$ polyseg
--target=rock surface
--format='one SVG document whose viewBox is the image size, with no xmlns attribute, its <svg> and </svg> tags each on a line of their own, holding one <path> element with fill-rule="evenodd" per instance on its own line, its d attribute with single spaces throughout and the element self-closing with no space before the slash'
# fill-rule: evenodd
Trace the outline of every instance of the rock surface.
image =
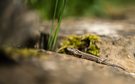
<svg viewBox="0 0 135 84">
<path fill-rule="evenodd" d="M 49 71 L 48 72 L 50 76 L 51 81 L 48 83 L 53 84 L 130 84 L 134 83 L 134 77 L 132 76 L 128 73 L 124 71 L 117 68 L 112 67 L 104 65 L 98 64 L 94 62 L 83 59 L 72 57 L 68 55 L 59 54 L 55 54 L 55 56 L 54 57 L 54 53 L 47 53 L 51 55 L 45 58 L 46 59 L 48 60 L 44 61 L 40 61 L 45 71 Z"/>
<path fill-rule="evenodd" d="M 70 55 L 60 54 L 52 52 L 45 52 L 41 54 L 40 58 L 32 58 L 34 59 L 30 62 L 31 61 L 26 61 L 19 64 L 10 65 L 6 66 L 7 65 L 2 65 L 0 68 L 0 84 L 134 84 L 134 80 L 135 80 L 134 76 L 133 76 L 127 72 L 124 71 L 120 69 L 109 66 L 104 65 L 100 64 L 90 61 L 83 59 L 77 58 Z"/>
<path fill-rule="evenodd" d="M 125 22 L 121 23 L 112 23 L 114 22 L 107 23 L 107 26 L 105 29 L 101 27 L 95 31 L 97 31 L 98 32 L 89 31 L 87 30 L 94 27 L 90 25 L 86 27 L 85 25 L 77 26 L 82 21 L 78 21 L 73 24 L 77 23 L 75 24 L 77 25 L 73 25 L 65 21 L 66 22 L 62 24 L 62 30 L 60 34 L 64 36 L 70 34 L 75 34 L 94 33 L 99 34 L 101 37 L 101 42 L 97 45 L 101 48 L 101 53 L 100 53 L 102 57 L 107 57 L 110 63 L 112 63 L 120 66 L 124 68 L 126 70 L 125 71 L 119 68 L 114 67 L 101 64 L 91 61 L 79 58 L 74 57 L 71 55 L 60 54 L 53 52 L 46 51 L 41 54 L 40 54 L 39 58 L 32 58 L 32 60 L 28 61 L 24 61 L 18 64 L 10 65 L 0 65 L 0 84 L 134 84 L 135 76 L 135 59 L 134 55 L 135 51 L 135 45 L 134 40 L 135 42 L 134 29 L 135 31 L 134 26 L 133 24 L 125 24 Z M 102 30 L 106 33 L 101 33 L 97 30 Z M 89 22 L 88 21 L 85 23 L 92 23 L 91 21 Z M 127 30 L 126 27 L 130 27 Z M 101 21 L 100 24 L 101 26 Z"/>
</svg>

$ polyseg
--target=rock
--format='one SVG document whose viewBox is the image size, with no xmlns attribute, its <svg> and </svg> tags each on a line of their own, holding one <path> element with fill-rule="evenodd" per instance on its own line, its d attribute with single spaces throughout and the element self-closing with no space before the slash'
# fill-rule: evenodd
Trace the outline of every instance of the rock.
<svg viewBox="0 0 135 84">
<path fill-rule="evenodd" d="M 31 43 L 33 43 L 34 46 L 34 43 L 36 39 L 36 38 L 39 34 L 38 28 L 39 26 L 39 17 L 36 12 L 29 9 L 27 7 L 25 3 L 25 0 L 3 0 L 5 1 L 0 1 L 0 10 L 1 8 L 0 13 L 0 44 L 3 46 L 7 45 L 10 46 L 19 47 L 23 46 L 24 48 L 26 41 L 28 44 L 28 40 L 31 39 L 30 42 Z M 29 45 L 31 46 L 33 44 Z"/>
<path fill-rule="evenodd" d="M 134 40 L 135 42 L 135 36 L 123 36 L 125 37 L 120 37 L 116 39 L 108 38 L 103 37 L 105 38 L 103 38 L 101 44 L 99 44 L 99 45 L 101 49 L 101 55 L 103 56 L 107 56 L 108 58 L 109 60 L 110 58 L 111 62 L 119 65 L 125 68 L 127 68 L 125 69 L 129 72 L 135 73 L 135 59 L 134 55 L 135 45 Z"/>
<path fill-rule="evenodd" d="M 134 84 L 134 82 L 135 78 L 131 75 L 124 71 L 120 69 L 109 66 L 104 65 L 100 64 L 87 60 L 79 58 L 74 57 L 70 55 L 59 54 L 54 52 L 49 52 L 43 51 L 45 52 L 40 52 L 40 56 L 37 58 L 33 58 L 32 60 L 22 61 L 17 64 L 12 65 L 8 65 L 0 66 L 0 84 Z"/>
<path fill-rule="evenodd" d="M 130 75 L 127 74 L 123 71 L 116 68 L 95 63 L 95 62 L 90 61 L 83 59 L 72 57 L 68 55 L 58 54 L 52 53 L 48 53 L 49 56 L 45 57 L 46 61 L 42 61 L 42 58 L 41 61 L 40 61 L 42 65 L 43 69 L 49 73 L 51 81 L 50 80 L 50 84 L 130 84 L 128 83 L 133 84 L 134 82 L 134 78 Z"/>
<path fill-rule="evenodd" d="M 24 63 L 20 64 L 16 64 L 12 65 L 5 66 L 7 65 L 0 66 L 0 75 L 1 73 L 0 80 L 0 84 L 45 84 L 45 83 L 47 79 L 46 72 L 44 72 L 41 68 L 34 65 L 30 63 Z"/>
</svg>

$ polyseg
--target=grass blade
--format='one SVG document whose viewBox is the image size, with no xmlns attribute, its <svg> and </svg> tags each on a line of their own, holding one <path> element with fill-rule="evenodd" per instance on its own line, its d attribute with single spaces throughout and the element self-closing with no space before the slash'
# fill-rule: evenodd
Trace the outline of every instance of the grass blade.
<svg viewBox="0 0 135 84">
<path fill-rule="evenodd" d="M 58 0 L 56 0 L 56 2 L 55 2 L 54 14 L 53 14 L 52 24 L 50 29 L 50 35 L 48 40 L 48 44 L 47 44 L 48 45 L 48 48 L 49 50 L 51 49 L 51 46 L 53 41 L 53 37 L 52 34 L 53 34 L 53 31 L 55 27 L 54 27 L 54 21 L 55 21 L 56 13 L 57 12 L 57 7 L 58 7 Z M 53 1 L 53 0 L 52 0 Z M 53 3 L 53 2 L 52 3 Z"/>
<path fill-rule="evenodd" d="M 63 14 L 66 4 L 66 0 L 63 0 L 63 2 L 62 7 L 60 11 L 58 20 L 58 24 L 55 31 L 53 36 L 54 38 L 53 42 L 52 49 L 55 49 L 55 46 L 58 38 L 58 34 L 60 30 L 60 25 L 62 21 Z"/>
<path fill-rule="evenodd" d="M 59 4 L 61 5 L 59 10 L 58 8 L 58 4 L 61 3 L 60 0 L 56 0 L 55 5 L 54 13 L 51 27 L 50 32 L 50 34 L 48 42 L 48 50 L 54 50 L 56 45 L 57 37 L 58 39 L 58 34 L 60 29 L 60 25 L 62 20 L 63 13 L 66 5 L 66 0 L 62 0 L 62 4 Z M 57 26 L 55 28 L 54 23 L 55 20 L 59 21 L 57 22 Z M 58 16 L 56 19 L 56 14 L 58 14 Z"/>
</svg>

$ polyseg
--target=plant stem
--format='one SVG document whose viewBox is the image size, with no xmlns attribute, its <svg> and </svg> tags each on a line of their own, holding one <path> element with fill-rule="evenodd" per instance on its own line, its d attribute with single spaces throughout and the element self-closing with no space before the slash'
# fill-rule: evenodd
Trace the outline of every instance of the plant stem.
<svg viewBox="0 0 135 84">
<path fill-rule="evenodd" d="M 60 11 L 58 20 L 58 24 L 54 33 L 54 37 L 53 35 L 54 39 L 54 40 L 53 43 L 54 41 L 52 48 L 53 49 L 55 49 L 55 46 L 58 38 L 58 34 L 60 30 L 60 25 L 62 21 L 63 14 L 66 4 L 66 0 L 63 0 L 63 4 L 61 5 L 63 5 Z"/>
<path fill-rule="evenodd" d="M 63 14 L 66 4 L 66 0 L 62 0 L 62 4 L 60 9 L 58 11 L 58 3 L 60 3 L 60 1 L 58 0 L 56 0 L 54 13 L 53 17 L 52 24 L 50 31 L 50 34 L 48 42 L 48 49 L 50 50 L 54 50 L 55 48 L 58 37 L 59 29 L 60 31 L 60 26 L 62 19 Z M 59 21 L 57 23 L 57 25 L 55 29 L 54 22 L 55 20 Z M 54 18 L 56 17 L 56 14 L 58 14 L 58 18 Z"/>
<path fill-rule="evenodd" d="M 50 30 L 50 34 L 48 42 L 47 46 L 48 44 L 48 48 L 50 51 L 53 40 L 52 42 L 53 39 L 52 34 L 53 34 L 53 30 L 55 27 L 54 28 L 54 23 L 56 15 L 58 4 L 58 0 L 56 0 L 54 12 L 53 17 L 52 24 Z"/>
</svg>

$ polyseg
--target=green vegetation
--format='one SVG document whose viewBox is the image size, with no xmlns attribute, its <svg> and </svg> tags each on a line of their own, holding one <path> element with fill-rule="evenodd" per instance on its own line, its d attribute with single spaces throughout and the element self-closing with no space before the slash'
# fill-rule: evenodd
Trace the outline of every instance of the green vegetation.
<svg viewBox="0 0 135 84">
<path fill-rule="evenodd" d="M 60 25 L 62 20 L 63 14 L 66 4 L 67 0 L 27 0 L 27 5 L 28 3 L 30 7 L 35 8 L 36 8 L 43 17 L 46 17 L 46 15 L 48 19 L 52 20 L 52 25 L 51 25 L 49 37 L 47 47 L 48 50 L 55 50 L 56 40 L 57 42 L 58 34 L 60 29 Z"/>
<path fill-rule="evenodd" d="M 98 56 L 99 56 L 100 50 L 100 48 L 96 45 L 97 41 L 98 43 L 100 39 L 98 36 L 94 35 L 86 34 L 87 35 L 83 35 L 77 36 L 79 35 L 73 35 L 69 36 L 64 40 L 63 41 L 61 44 L 61 46 L 58 51 L 58 52 L 62 53 L 66 53 L 66 48 L 70 47 L 71 48 L 75 48 L 81 51 L 91 54 Z"/>
<path fill-rule="evenodd" d="M 35 9 L 38 11 L 42 18 L 49 19 L 50 20 L 51 18 L 51 20 L 55 18 L 56 19 L 58 19 L 60 17 L 60 13 L 64 12 L 62 11 L 64 7 L 66 2 L 68 1 L 66 0 L 26 0 L 26 4 L 30 7 L 28 8 Z M 55 13 L 55 17 L 54 15 Z"/>
<path fill-rule="evenodd" d="M 66 17 L 70 16 L 77 16 L 75 17 L 82 16 L 92 16 L 109 18 L 115 16 L 116 16 L 120 14 L 123 7 L 132 6 L 135 4 L 135 0 L 26 0 L 27 5 L 28 3 L 29 8 L 36 9 L 38 11 L 42 18 L 52 20 L 52 24 L 50 30 L 50 36 L 48 42 L 48 49 L 50 50 L 54 50 L 60 28 L 60 25 L 62 20 L 63 12 Z M 88 52 L 92 54 L 98 55 L 98 49 L 93 50 L 95 51 L 91 51 L 87 50 L 87 52 Z M 89 46 L 89 48 L 87 49 L 94 49 L 95 46 Z M 76 42 L 77 45 L 75 46 L 82 45 L 80 42 L 79 44 Z M 73 37 L 73 39 L 77 39 L 77 37 Z M 67 5 L 66 9 L 65 6 L 65 5 Z M 89 37 L 88 35 L 87 40 Z M 56 26 L 55 24 L 56 22 Z M 90 43 L 89 45 L 91 45 Z"/>
<path fill-rule="evenodd" d="M 51 6 L 53 7 L 51 8 L 54 8 L 53 16 L 51 29 L 50 30 L 50 34 L 48 42 L 48 49 L 51 50 L 55 50 L 56 43 L 58 36 L 58 34 L 60 29 L 60 25 L 62 20 L 63 12 L 65 8 L 66 4 L 66 0 L 55 0 L 55 4 Z M 55 20 L 57 20 L 57 24 L 55 27 Z"/>
<path fill-rule="evenodd" d="M 108 17 L 114 14 L 119 14 L 121 11 L 122 10 L 126 7 L 130 6 L 134 6 L 135 2 L 135 0 L 67 0 L 67 6 L 64 12 L 64 15 L 67 16 L 76 16 L 74 17 L 83 16 L 90 16 L 94 17 L 92 16 L 103 17 Z M 37 9 L 41 15 L 42 16 L 47 19 L 53 19 L 51 18 L 53 15 L 54 9 L 54 5 L 56 0 L 27 0 L 27 4 L 32 8 Z M 58 8 L 60 8 L 61 4 L 60 2 L 58 5 Z M 56 14 L 56 18 L 58 15 L 59 14 Z M 58 0 L 61 1 L 63 0 Z"/>
<path fill-rule="evenodd" d="M 15 60 L 15 61 L 19 61 L 20 59 L 23 60 L 21 59 L 25 60 L 29 59 L 33 57 L 40 57 L 41 53 L 39 53 L 39 51 L 35 49 L 30 49 L 26 48 L 20 49 L 16 48 L 6 47 L 7 48 L 3 48 L 3 52 L 7 54 L 7 56 L 11 56 L 8 58 L 11 58 Z"/>
</svg>

